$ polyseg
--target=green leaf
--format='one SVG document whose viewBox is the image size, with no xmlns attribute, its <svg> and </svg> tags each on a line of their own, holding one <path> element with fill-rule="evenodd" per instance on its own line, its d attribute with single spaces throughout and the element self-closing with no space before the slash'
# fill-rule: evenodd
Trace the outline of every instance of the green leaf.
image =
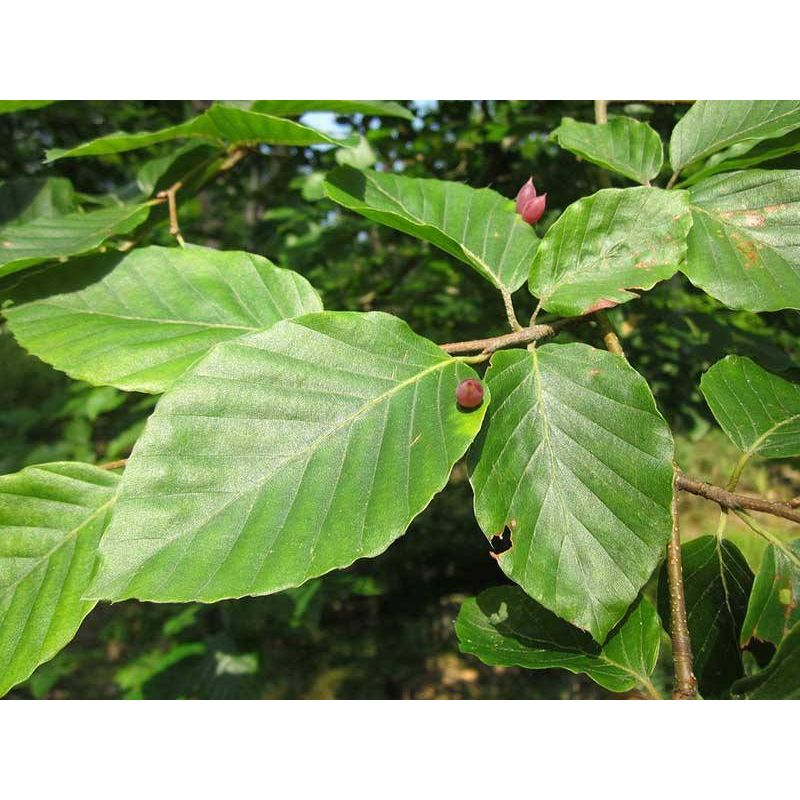
<svg viewBox="0 0 800 800">
<path fill-rule="evenodd" d="M 371 171 L 366 173 L 343 165 L 329 173 L 325 185 L 328 196 L 337 203 L 370 219 L 427 241 L 474 268 L 500 290 L 512 292 L 524 283 L 539 241 L 532 227 L 523 221 L 514 209 L 514 202 L 489 189 L 475 189 L 459 183 L 427 179 L 418 179 Z"/>
<path fill-rule="evenodd" d="M 275 592 L 384 551 L 447 482 L 453 463 L 461 457 L 480 427 L 488 397 L 476 411 L 462 412 L 454 401 L 457 383 L 476 374 L 468 366 L 412 332 L 404 322 L 383 313 L 323 312 L 276 324 L 267 331 L 219 344 L 161 399 L 127 465 L 114 521 L 103 539 L 101 567 L 90 596 L 114 599 L 130 597 L 160 601 L 214 600 Z"/>
<path fill-rule="evenodd" d="M 52 463 L 27 468 L 16 474 L 0 476 L 0 697 L 16 684 L 27 679 L 38 665 L 50 659 L 73 638 L 82 621 L 96 603 L 82 598 L 94 572 L 97 545 L 107 523 L 118 481 L 117 475 L 87 464 L 71 463 Z"/>
<path fill-rule="evenodd" d="M 783 639 L 770 663 L 765 669 L 753 676 L 738 682 L 733 688 L 734 694 L 746 694 L 751 699 L 762 700 L 785 699 L 800 699 L 800 622 L 798 622 Z"/>
<path fill-rule="evenodd" d="M 625 117 L 616 117 L 601 125 L 578 122 L 566 116 L 551 136 L 560 146 L 584 159 L 611 171 L 616 172 L 642 184 L 647 184 L 658 175 L 663 164 L 663 147 L 658 133 L 646 123 Z"/>
<path fill-rule="evenodd" d="M 64 178 L 21 178 L 13 180 L 0 182 L 0 226 L 27 223 L 38 217 L 53 218 L 62 216 L 76 210 L 76 200 L 71 182 Z"/>
<path fill-rule="evenodd" d="M 540 298 L 543 309 L 567 316 L 575 316 L 616 305 L 637 297 L 630 289 L 650 289 L 655 283 L 673 276 L 686 253 L 686 236 L 692 223 L 685 193 L 644 187 L 625 189 L 607 189 L 573 203 L 547 232 L 540 245 L 530 273 L 529 286 L 531 293 Z"/>
<path fill-rule="evenodd" d="M 278 321 L 323 309 L 316 291 L 299 274 L 277 268 L 269 260 L 243 252 L 225 252 L 194 246 L 183 248 L 148 247 L 134 250 L 127 255 L 113 254 L 77 260 L 37 272 L 0 295 L 0 301 L 12 302 L 2 309 L 18 342 L 31 353 L 74 378 L 94 384 L 115 386 L 126 390 L 156 393 L 165 391 L 190 366 L 220 342 L 267 328 Z"/>
<path fill-rule="evenodd" d="M 732 542 L 712 536 L 703 536 L 683 544 L 681 549 L 687 619 L 694 662 L 694 670 L 701 695 L 706 698 L 723 698 L 734 681 L 743 676 L 743 665 L 738 643 L 753 582 L 753 575 L 743 555 Z M 662 569 L 659 585 L 658 609 L 663 619 L 670 625 L 670 608 L 665 571 Z"/>
<path fill-rule="evenodd" d="M 718 101 L 697 101 L 676 125 L 671 136 L 670 149 L 670 159 L 673 169 L 677 172 L 685 167 L 737 142 L 754 139 L 761 140 L 781 136 L 800 127 L 800 101 L 746 100 Z"/>
<path fill-rule="evenodd" d="M 111 237 L 130 232 L 147 219 L 150 209 L 149 204 L 116 206 L 85 213 L 74 213 L 51 219 L 41 217 L 22 225 L 13 225 L 0 230 L 0 277 L 16 272 L 29 266 L 49 260 L 85 254 L 99 247 Z"/>
<path fill-rule="evenodd" d="M 689 189 L 693 224 L 688 240 L 687 260 L 682 269 L 692 283 L 732 308 L 754 311 L 771 311 L 786 308 L 800 308 L 800 171 L 749 170 L 715 176 Z"/>
<path fill-rule="evenodd" d="M 638 686 L 655 693 L 649 677 L 655 668 L 659 652 L 661 629 L 657 613 L 651 603 L 644 599 L 637 601 L 621 625 L 613 632 L 602 649 L 584 632 L 568 624 L 531 599 L 517 587 L 504 586 L 489 589 L 462 604 L 455 626 L 461 651 L 474 655 L 489 666 L 515 666 L 531 669 L 563 668 L 575 673 L 584 673 L 609 691 L 624 692 Z"/>
<path fill-rule="evenodd" d="M 533 598 L 574 625 L 589 631 L 599 643 L 619 621 L 661 559 L 671 531 L 672 466 L 673 446 L 668 426 L 658 412 L 646 381 L 620 357 L 582 344 L 548 344 L 530 351 L 511 350 L 495 353 L 485 379 L 495 401 L 487 413 L 488 424 L 469 456 L 477 520 L 489 540 L 509 529 L 512 547 L 496 556 L 501 568 Z"/>
<path fill-rule="evenodd" d="M 256 100 L 251 106 L 251 110 L 265 113 L 280 117 L 290 116 L 299 116 L 310 111 L 328 111 L 343 115 L 359 114 L 388 117 L 397 117 L 409 120 L 414 119 L 414 114 L 410 111 L 394 101 L 325 100 Z"/>
<path fill-rule="evenodd" d="M 49 105 L 57 101 L 49 100 L 0 100 L 0 114 L 14 113 L 27 110 L 35 110 Z"/>
<path fill-rule="evenodd" d="M 800 538 L 786 543 L 786 547 L 795 554 L 796 560 L 792 561 L 785 552 L 771 544 L 765 549 L 759 570 L 755 578 L 740 638 L 740 645 L 745 646 L 752 639 L 769 642 L 778 645 L 791 628 L 800 621 Z"/>
<path fill-rule="evenodd" d="M 145 195 L 150 196 L 158 190 L 166 189 L 191 171 L 200 171 L 204 165 L 211 163 L 221 156 L 224 152 L 219 145 L 202 141 L 191 141 L 165 156 L 148 161 L 137 170 L 136 179 L 139 188 Z"/>
<path fill-rule="evenodd" d="M 61 158 L 103 155 L 124 152 L 179 138 L 201 138 L 230 145 L 260 144 L 299 146 L 318 144 L 349 145 L 354 143 L 353 139 L 339 140 L 297 122 L 228 105 L 216 104 L 202 114 L 183 123 L 152 132 L 129 133 L 119 132 L 104 136 L 70 149 L 55 149 L 47 151 L 47 160 L 51 162 Z"/>
<path fill-rule="evenodd" d="M 729 438 L 748 456 L 759 455 L 766 458 L 780 458 L 800 455 L 800 386 L 789 382 L 765 370 L 748 358 L 731 355 L 714 364 L 701 378 L 701 390 L 716 419 Z"/>
<path fill-rule="evenodd" d="M 336 164 L 349 166 L 359 169 L 366 169 L 374 165 L 377 160 L 375 152 L 370 145 L 366 137 L 360 135 L 358 144 L 354 147 L 338 149 L 335 154 Z"/>
<path fill-rule="evenodd" d="M 719 173 L 746 169 L 768 161 L 773 161 L 800 152 L 800 128 L 777 139 L 771 139 L 759 142 L 751 140 L 733 145 L 725 151 L 713 155 L 700 170 L 694 172 L 685 180 L 679 184 L 680 188 L 690 186 Z"/>
</svg>

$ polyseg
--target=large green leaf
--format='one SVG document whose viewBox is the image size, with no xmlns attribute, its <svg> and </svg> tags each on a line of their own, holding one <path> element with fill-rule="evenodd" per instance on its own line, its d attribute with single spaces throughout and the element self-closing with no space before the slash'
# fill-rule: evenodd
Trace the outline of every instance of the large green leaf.
<svg viewBox="0 0 800 800">
<path fill-rule="evenodd" d="M 12 180 L 0 182 L 0 226 L 27 223 L 38 217 L 54 218 L 62 216 L 76 210 L 76 200 L 71 182 L 64 178 L 20 178 Z"/>
<path fill-rule="evenodd" d="M 487 414 L 488 424 L 469 456 L 477 520 L 489 539 L 509 530 L 512 547 L 496 557 L 503 571 L 532 597 L 569 622 L 589 631 L 598 642 L 618 623 L 661 559 L 671 531 L 672 466 L 673 446 L 668 426 L 659 414 L 645 380 L 620 357 L 580 344 L 549 344 L 530 351 L 511 350 L 495 353 L 485 379 L 495 399 Z"/>
<path fill-rule="evenodd" d="M 455 626 L 461 652 L 473 654 L 486 664 L 493 666 L 517 666 L 529 669 L 563 668 L 575 673 L 585 673 L 600 685 L 614 692 L 624 692 L 638 686 L 654 692 L 650 678 L 657 661 L 660 643 L 661 628 L 657 613 L 651 603 L 643 599 L 637 603 L 601 649 L 586 633 L 570 625 L 530 598 L 520 588 L 503 586 L 489 589 L 466 601 L 461 607 Z"/>
<path fill-rule="evenodd" d="M 202 114 L 183 123 L 152 132 L 129 133 L 123 132 L 113 133 L 68 149 L 52 149 L 47 152 L 48 162 L 63 158 L 103 155 L 124 152 L 171 140 L 185 138 L 201 138 L 230 145 L 261 144 L 296 146 L 304 146 L 316 144 L 351 145 L 355 140 L 338 140 L 307 126 L 290 120 L 233 106 L 217 104 Z"/>
<path fill-rule="evenodd" d="M 250 106 L 251 110 L 265 113 L 280 117 L 289 116 L 298 116 L 311 111 L 328 111 L 344 115 L 359 114 L 388 117 L 397 117 L 409 120 L 414 119 L 413 113 L 398 103 L 392 101 L 336 100 L 257 100 Z"/>
<path fill-rule="evenodd" d="M 130 232 L 147 219 L 151 206 L 147 204 L 126 206 L 116 206 L 85 213 L 74 213 L 55 218 L 40 217 L 21 225 L 12 225 L 0 230 L 0 277 L 7 275 L 33 265 L 49 260 L 84 254 L 96 249 L 112 237 Z"/>
<path fill-rule="evenodd" d="M 781 136 L 800 126 L 800 101 L 746 100 L 718 101 L 697 101 L 673 129 L 670 145 L 670 161 L 676 173 L 688 165 L 704 158 L 737 142 L 754 139 L 761 140 Z"/>
<path fill-rule="evenodd" d="M 605 124 L 595 124 L 579 122 L 567 117 L 551 135 L 560 146 L 584 159 L 611 171 L 616 172 L 642 184 L 647 184 L 658 175 L 663 164 L 663 147 L 658 133 L 646 123 L 625 117 L 612 118 Z"/>
<path fill-rule="evenodd" d="M 264 258 L 241 252 L 224 252 L 190 245 L 187 249 L 156 247 L 137 249 L 126 255 L 116 254 L 81 259 L 39 271 L 0 294 L 1 307 L 18 342 L 30 352 L 75 378 L 99 385 L 107 384 L 131 391 L 161 393 L 216 343 L 267 328 L 278 321 L 323 309 L 316 291 L 299 274 L 278 268 Z"/>
<path fill-rule="evenodd" d="M 475 189 L 460 183 L 426 179 L 419 179 L 341 166 L 328 174 L 325 184 L 326 192 L 332 200 L 368 218 L 430 242 L 475 269 L 499 289 L 511 292 L 519 288 L 526 279 L 539 241 L 531 226 L 524 222 L 514 209 L 514 202 L 489 189 Z"/>
<path fill-rule="evenodd" d="M 71 463 L 52 463 L 27 468 L 18 473 L 0 477 L 0 697 L 16 684 L 28 678 L 37 666 L 51 658 L 72 639 L 84 618 L 96 604 L 82 598 L 95 569 L 97 545 L 107 523 L 118 482 L 117 475 L 87 464 Z"/>
<path fill-rule="evenodd" d="M 700 694 L 706 698 L 717 698 L 725 696 L 734 681 L 742 677 L 743 667 L 739 644 L 740 634 L 753 582 L 753 575 L 743 555 L 732 542 L 712 536 L 703 536 L 683 544 L 681 550 L 687 618 L 695 669 Z M 665 570 L 662 570 L 659 585 L 658 607 L 663 619 L 670 625 L 670 607 Z"/>
<path fill-rule="evenodd" d="M 765 669 L 753 676 L 738 682 L 733 688 L 734 694 L 745 694 L 751 699 L 771 700 L 776 699 L 800 699 L 800 622 L 798 622 L 783 639 L 771 661 Z"/>
<path fill-rule="evenodd" d="M 569 316 L 581 315 L 596 309 L 613 306 L 637 297 L 630 289 L 649 289 L 656 283 L 673 275 L 686 254 L 686 236 L 691 225 L 691 217 L 685 193 L 646 187 L 625 189 L 607 189 L 573 203 L 547 232 L 538 249 L 530 275 L 529 288 L 546 310 Z"/>
<path fill-rule="evenodd" d="M 800 539 L 796 539 L 785 544 L 789 551 L 795 555 L 795 560 L 791 559 L 787 553 L 771 544 L 765 549 L 760 566 L 753 585 L 746 616 L 742 626 L 740 643 L 743 647 L 752 639 L 769 642 L 778 645 L 791 627 L 800 622 L 800 552 Z"/>
<path fill-rule="evenodd" d="M 714 364 L 701 378 L 701 390 L 717 421 L 728 436 L 747 456 L 758 455 L 768 458 L 780 458 L 800 455 L 800 387 L 763 369 L 749 358 L 731 355 Z"/>
<path fill-rule="evenodd" d="M 113 523 L 103 539 L 101 569 L 90 596 L 117 599 L 128 597 L 163 601 L 214 600 L 275 592 L 386 549 L 445 484 L 455 461 L 461 457 L 480 427 L 486 404 L 471 413 L 459 410 L 454 396 L 458 382 L 475 374 L 468 366 L 412 332 L 404 322 L 383 313 L 323 312 L 276 324 L 267 331 L 219 344 L 162 398 L 128 462 Z"/>
<path fill-rule="evenodd" d="M 687 260 L 681 269 L 694 284 L 732 308 L 766 311 L 800 307 L 800 171 L 749 170 L 715 176 L 689 189 L 693 221 L 693 226 L 689 235 Z"/>
</svg>

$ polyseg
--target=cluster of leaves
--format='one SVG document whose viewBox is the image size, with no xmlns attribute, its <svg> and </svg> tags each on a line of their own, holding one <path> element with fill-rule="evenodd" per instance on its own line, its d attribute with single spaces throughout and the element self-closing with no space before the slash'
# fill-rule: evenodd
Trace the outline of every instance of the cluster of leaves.
<svg viewBox="0 0 800 800">
<path fill-rule="evenodd" d="M 141 167 L 136 186 L 122 196 L 82 198 L 61 178 L 12 181 L 0 186 L 5 217 L 0 236 L 0 301 L 10 330 L 25 349 L 67 374 L 96 386 L 161 395 L 121 477 L 88 464 L 60 462 L 29 467 L 0 480 L 0 693 L 24 679 L 68 642 L 98 600 L 205 601 L 275 593 L 386 550 L 446 484 L 454 465 L 466 452 L 477 520 L 489 541 L 507 534 L 511 546 L 496 555 L 499 567 L 518 586 L 491 589 L 464 604 L 456 626 L 462 649 L 489 663 L 580 671 L 614 692 L 636 687 L 657 695 L 651 679 L 663 631 L 656 608 L 641 592 L 661 563 L 672 526 L 673 438 L 645 379 L 622 358 L 582 343 L 565 341 L 495 353 L 485 377 L 483 405 L 468 412 L 455 403 L 455 389 L 485 357 L 451 356 L 393 314 L 327 310 L 307 279 L 248 252 L 146 244 L 167 213 L 160 192 L 172 185 L 191 195 L 254 149 L 320 145 L 337 147 L 337 167 L 302 190 L 430 244 L 473 270 L 506 299 L 525 285 L 537 308 L 569 318 L 620 305 L 679 272 L 728 307 L 756 312 L 800 308 L 800 259 L 796 239 L 800 178 L 794 170 L 739 169 L 744 153 L 759 164 L 783 155 L 800 123 L 800 103 L 698 103 L 677 123 L 669 145 L 675 190 L 650 185 L 664 170 L 661 138 L 647 123 L 621 117 L 602 127 L 565 119 L 553 136 L 563 148 L 643 186 L 604 189 L 569 205 L 541 238 L 515 214 L 513 202 L 494 190 L 374 169 L 367 140 L 337 139 L 289 118 L 316 109 L 409 118 L 406 108 L 385 102 L 257 101 L 251 104 L 215 104 L 187 121 L 147 133 L 117 133 L 47 155 L 52 160 L 121 153 L 178 139 L 188 144 Z M 754 639 L 778 647 L 764 668 L 734 689 L 757 697 L 796 695 L 798 555 L 795 545 L 772 542 L 756 580 L 732 544 L 709 537 L 684 546 L 689 619 L 702 695 L 723 696 L 744 673 L 740 647 Z M 750 457 L 800 456 L 800 389 L 747 359 L 725 359 L 707 372 L 701 388 L 719 424 L 743 452 L 736 477 Z"/>
</svg>

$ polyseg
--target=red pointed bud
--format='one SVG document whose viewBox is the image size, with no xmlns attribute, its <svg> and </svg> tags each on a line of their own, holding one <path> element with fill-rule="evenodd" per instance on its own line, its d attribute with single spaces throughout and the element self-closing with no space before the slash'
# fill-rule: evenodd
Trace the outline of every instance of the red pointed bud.
<svg viewBox="0 0 800 800">
<path fill-rule="evenodd" d="M 535 224 L 542 216 L 545 210 L 546 204 L 546 193 L 538 197 L 532 179 L 529 179 L 518 192 L 516 199 L 516 210 L 528 224 Z"/>
<path fill-rule="evenodd" d="M 532 225 L 536 224 L 543 215 L 545 210 L 547 193 L 545 193 L 529 201 L 520 212 L 524 221 Z"/>
<path fill-rule="evenodd" d="M 536 190 L 531 178 L 530 178 L 520 189 L 516 197 L 516 209 L 517 213 L 521 213 L 524 205 L 537 196 Z"/>
</svg>

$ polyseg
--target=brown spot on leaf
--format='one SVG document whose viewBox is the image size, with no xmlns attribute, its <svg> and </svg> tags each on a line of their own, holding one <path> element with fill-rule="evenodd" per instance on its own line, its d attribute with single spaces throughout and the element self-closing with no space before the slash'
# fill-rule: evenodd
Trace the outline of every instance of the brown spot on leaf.
<svg viewBox="0 0 800 800">
<path fill-rule="evenodd" d="M 741 236 L 732 236 L 731 238 L 737 250 L 743 257 L 745 261 L 745 268 L 755 266 L 758 260 L 758 253 L 759 247 L 757 243 L 751 239 L 747 239 Z"/>
<path fill-rule="evenodd" d="M 786 209 L 788 204 L 782 203 L 778 204 L 764 207 L 763 210 L 764 214 L 768 215 L 773 214 Z"/>
<path fill-rule="evenodd" d="M 615 301 L 610 300 L 606 298 L 601 298 L 601 299 L 587 307 L 583 312 L 583 314 L 589 314 L 598 311 L 615 307 L 618 303 Z"/>
<path fill-rule="evenodd" d="M 2 242 L 2 246 L 5 248 L 11 248 L 12 246 L 12 242 L 7 240 L 5 240 Z"/>
<path fill-rule="evenodd" d="M 601 374 L 601 370 L 598 368 L 593 368 L 588 371 L 590 376 L 594 378 Z"/>
</svg>

